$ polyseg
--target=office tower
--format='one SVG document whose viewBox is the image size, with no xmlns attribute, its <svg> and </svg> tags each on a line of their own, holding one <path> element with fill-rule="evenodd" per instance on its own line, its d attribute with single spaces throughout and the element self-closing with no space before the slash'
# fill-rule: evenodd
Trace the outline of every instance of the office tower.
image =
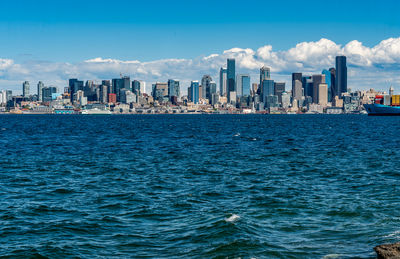
<svg viewBox="0 0 400 259">
<path fill-rule="evenodd" d="M 331 102 L 332 98 L 332 93 L 331 80 L 332 82 L 331 77 L 331 72 L 328 70 L 324 69 L 321 73 L 325 75 L 325 83 L 327 84 L 328 94 L 328 102 Z"/>
<path fill-rule="evenodd" d="M 123 78 L 122 76 L 123 84 L 123 88 L 128 89 L 126 90 L 131 90 L 131 84 L 130 77 L 128 76 L 124 76 Z"/>
<path fill-rule="evenodd" d="M 223 96 L 227 96 L 227 69 L 225 68 L 221 68 L 220 71 L 220 95 Z"/>
<path fill-rule="evenodd" d="M 178 80 L 169 79 L 168 82 L 168 96 L 170 101 L 171 101 L 175 98 L 173 97 L 179 98 L 180 94 L 180 85 Z"/>
<path fill-rule="evenodd" d="M 322 83 L 318 85 L 318 104 L 323 106 L 327 106 L 328 100 L 328 85 L 323 83 Z"/>
<path fill-rule="evenodd" d="M 318 103 L 318 98 L 319 84 L 325 84 L 325 75 L 321 74 L 317 74 L 319 75 L 314 75 L 312 76 L 313 86 L 313 90 L 312 97 L 313 103 Z"/>
<path fill-rule="evenodd" d="M 188 94 L 190 97 L 190 101 L 196 104 L 200 103 L 199 102 L 199 81 L 191 81 L 191 85 L 190 85 Z"/>
<path fill-rule="evenodd" d="M 42 96 L 43 102 L 51 102 L 53 99 L 53 94 L 56 94 L 57 92 L 57 88 L 55 87 L 43 87 L 42 90 Z"/>
<path fill-rule="evenodd" d="M 253 83 L 252 86 L 252 94 L 253 96 L 256 95 L 259 87 L 259 84 L 257 83 Z"/>
<path fill-rule="evenodd" d="M 83 85 L 84 85 L 83 81 L 79 81 L 78 79 L 69 79 L 69 90 L 71 101 L 72 103 L 74 100 L 74 96 L 76 92 L 80 90 L 83 91 Z"/>
<path fill-rule="evenodd" d="M 246 74 L 238 74 L 236 80 L 236 85 L 237 97 L 245 96 L 249 96 L 250 94 L 250 76 Z"/>
<path fill-rule="evenodd" d="M 137 80 L 133 80 L 132 83 L 132 92 L 138 96 L 140 96 L 142 94 L 141 87 L 141 82 Z"/>
<path fill-rule="evenodd" d="M 209 94 L 208 98 L 211 102 L 212 96 L 212 95 L 217 93 L 217 85 L 215 81 L 211 81 L 209 85 L 210 86 L 209 88 L 210 90 L 208 96 Z"/>
<path fill-rule="evenodd" d="M 283 92 L 281 98 L 281 102 L 282 108 L 286 108 L 285 109 L 289 108 L 290 104 L 290 94 L 286 92 Z"/>
<path fill-rule="evenodd" d="M 209 75 L 204 75 L 202 78 L 201 82 L 202 92 L 202 98 L 210 100 L 210 83 L 212 80 L 211 76 Z"/>
<path fill-rule="evenodd" d="M 164 97 L 168 97 L 168 83 L 164 83 L 156 82 L 157 83 L 153 84 L 152 91 L 152 95 L 154 99 L 154 100 L 163 101 L 164 101 Z"/>
<path fill-rule="evenodd" d="M 292 83 L 292 98 L 297 100 L 298 102 L 298 103 L 302 100 L 303 92 L 302 82 L 300 80 L 296 79 Z"/>
<path fill-rule="evenodd" d="M 347 91 L 347 72 L 346 57 L 344 56 L 337 56 L 336 59 L 336 75 L 335 79 L 337 95 L 348 92 Z"/>
<path fill-rule="evenodd" d="M 302 82 L 302 73 L 292 73 L 292 92 L 293 90 L 294 84 L 297 79 L 299 81 Z"/>
<path fill-rule="evenodd" d="M 234 95 L 230 96 L 230 92 L 236 92 L 236 88 L 235 75 L 236 75 L 235 68 L 235 59 L 227 59 L 227 91 L 228 101 L 231 101 L 231 97 Z M 232 101 L 236 101 L 236 98 L 235 100 Z M 236 94 L 235 95 L 236 97 Z"/>
<path fill-rule="evenodd" d="M 261 84 L 262 92 L 262 102 L 266 103 L 266 97 L 274 95 L 274 89 L 275 83 L 274 85 L 274 80 L 273 80 L 266 79 L 262 81 L 262 86 Z"/>
<path fill-rule="evenodd" d="M 275 82 L 274 85 L 274 96 L 275 94 L 278 98 L 278 103 L 282 104 L 282 93 L 285 92 L 285 83 L 283 82 Z"/>
<path fill-rule="evenodd" d="M 25 81 L 23 84 L 23 97 L 29 97 L 30 87 L 29 81 Z"/>
<path fill-rule="evenodd" d="M 271 79 L 270 74 L 270 68 L 268 67 L 262 66 L 264 67 L 260 68 L 260 86 L 264 80 L 268 80 Z"/>
<path fill-rule="evenodd" d="M 142 81 L 139 81 L 140 85 L 140 92 L 142 95 L 146 93 L 146 82 Z"/>
<path fill-rule="evenodd" d="M 6 90 L 6 102 L 8 102 L 12 100 L 12 91 L 10 90 Z"/>
<path fill-rule="evenodd" d="M 270 68 L 264 66 L 260 68 L 260 86 L 259 86 L 257 94 L 261 95 L 261 96 L 263 95 L 262 90 L 263 92 L 262 82 L 265 80 L 269 80 L 271 79 L 270 74 Z M 263 101 L 264 103 L 264 100 Z"/>
<path fill-rule="evenodd" d="M 312 96 L 313 92 L 312 76 L 303 76 L 302 79 L 303 94 L 306 98 L 308 96 Z"/>
<path fill-rule="evenodd" d="M 37 85 L 37 90 L 38 100 L 39 102 L 43 102 L 43 99 L 42 90 L 44 87 L 44 83 L 41 81 L 39 81 Z"/>
<path fill-rule="evenodd" d="M 100 96 L 99 101 L 102 103 L 107 103 L 108 101 L 108 89 L 109 89 L 107 85 L 103 84 L 100 87 Z M 104 81 L 103 82 L 104 84 Z"/>
<path fill-rule="evenodd" d="M 331 82 L 330 81 L 331 89 L 331 96 L 332 98 L 330 99 L 334 100 L 336 98 L 334 97 L 339 95 L 336 86 L 337 88 L 336 83 L 336 70 L 335 68 L 331 68 L 329 69 Z"/>
<path fill-rule="evenodd" d="M 124 88 L 120 90 L 120 101 L 121 103 L 128 104 L 136 102 L 136 95 L 129 90 Z"/>
</svg>

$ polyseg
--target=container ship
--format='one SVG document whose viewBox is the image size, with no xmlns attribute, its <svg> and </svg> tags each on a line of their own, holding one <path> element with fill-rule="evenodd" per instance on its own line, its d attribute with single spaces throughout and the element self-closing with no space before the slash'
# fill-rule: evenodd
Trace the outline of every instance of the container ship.
<svg viewBox="0 0 400 259">
<path fill-rule="evenodd" d="M 369 116 L 400 116 L 400 95 L 376 95 L 375 99 L 373 104 L 364 104 L 364 106 Z"/>
</svg>

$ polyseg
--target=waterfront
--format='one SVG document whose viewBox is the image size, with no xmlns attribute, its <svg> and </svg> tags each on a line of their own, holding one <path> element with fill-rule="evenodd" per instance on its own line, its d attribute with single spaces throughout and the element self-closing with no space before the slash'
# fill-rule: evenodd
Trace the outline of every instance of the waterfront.
<svg viewBox="0 0 400 259">
<path fill-rule="evenodd" d="M 355 115 L 193 115 L 67 116 L 37 115 L 27 116 L 9 115 L 0 117 L 1 148 L 0 256 L 25 256 L 40 255 L 56 258 L 80 257 L 85 258 L 103 257 L 202 258 L 224 257 L 235 258 L 322 258 L 327 255 L 340 254 L 342 258 L 374 258 L 373 246 L 400 240 L 399 163 L 400 117 L 371 117 Z"/>
</svg>

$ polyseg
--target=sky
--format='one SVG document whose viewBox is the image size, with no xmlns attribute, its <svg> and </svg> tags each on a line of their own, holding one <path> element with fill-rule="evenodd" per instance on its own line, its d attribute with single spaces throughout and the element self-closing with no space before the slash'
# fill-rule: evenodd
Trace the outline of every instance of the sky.
<svg viewBox="0 0 400 259">
<path fill-rule="evenodd" d="M 257 79 L 259 67 L 264 65 L 271 66 L 273 80 L 287 81 L 287 89 L 291 72 L 319 73 L 324 69 L 334 66 L 334 56 L 343 54 L 348 56 L 349 74 L 349 88 L 365 90 L 371 87 L 384 90 L 391 84 L 400 89 L 399 65 L 400 59 L 400 1 L 351 0 L 320 1 L 266 1 L 251 0 L 243 1 L 209 1 L 125 1 L 121 0 L 105 1 L 60 0 L 56 1 L 39 0 L 33 1 L 2 1 L 0 13 L 0 89 L 11 89 L 17 93 L 21 91 L 22 82 L 28 80 L 35 86 L 40 79 L 47 85 L 57 85 L 61 91 L 70 77 L 77 77 L 83 80 L 98 80 L 119 77 L 120 73 L 146 82 L 148 86 L 157 81 L 166 81 L 170 78 L 180 79 L 184 93 L 191 80 L 200 80 L 203 74 L 210 74 L 217 83 L 219 67 L 226 65 L 226 58 L 233 57 L 237 59 L 237 72 L 250 74 L 254 83 Z"/>
</svg>

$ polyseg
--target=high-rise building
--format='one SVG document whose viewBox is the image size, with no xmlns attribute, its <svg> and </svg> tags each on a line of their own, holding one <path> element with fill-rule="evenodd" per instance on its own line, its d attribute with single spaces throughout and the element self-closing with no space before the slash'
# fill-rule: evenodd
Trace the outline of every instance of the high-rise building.
<svg viewBox="0 0 400 259">
<path fill-rule="evenodd" d="M 168 82 L 168 94 L 169 100 L 173 101 L 172 100 L 173 97 L 179 98 L 180 94 L 180 84 L 178 80 L 169 79 Z"/>
<path fill-rule="evenodd" d="M 271 96 L 274 95 L 274 89 L 275 83 L 274 85 L 274 80 L 264 79 L 261 86 L 262 88 L 262 102 L 266 103 L 266 100 L 267 96 Z"/>
<path fill-rule="evenodd" d="M 146 82 L 142 81 L 138 81 L 140 82 L 140 92 L 141 94 L 145 94 L 146 92 Z"/>
<path fill-rule="evenodd" d="M 335 80 L 337 93 L 339 95 L 347 92 L 347 73 L 346 56 L 337 56 L 336 59 L 336 76 Z"/>
<path fill-rule="evenodd" d="M 152 91 L 152 95 L 154 99 L 154 100 L 163 101 L 165 100 L 163 99 L 168 99 L 168 83 L 164 83 L 156 82 L 157 83 L 153 84 Z"/>
<path fill-rule="evenodd" d="M 236 80 L 236 87 L 237 97 L 245 96 L 249 96 L 250 94 L 250 76 L 246 74 L 238 74 Z"/>
<path fill-rule="evenodd" d="M 317 103 L 322 106 L 327 106 L 328 100 L 328 85 L 322 83 L 318 85 L 318 99 Z"/>
<path fill-rule="evenodd" d="M 204 75 L 202 78 L 201 82 L 202 92 L 202 98 L 204 99 L 211 100 L 211 93 L 210 84 L 212 81 L 212 79 L 210 75 Z"/>
<path fill-rule="evenodd" d="M 43 87 L 42 90 L 42 96 L 43 102 L 51 102 L 53 98 L 53 94 L 57 93 L 57 88 L 55 87 Z"/>
<path fill-rule="evenodd" d="M 251 88 L 252 92 L 253 97 L 256 93 L 257 95 L 258 87 L 259 89 L 259 84 L 257 83 L 253 83 L 252 86 L 252 90 Z"/>
<path fill-rule="evenodd" d="M 141 87 L 141 82 L 137 80 L 133 80 L 132 83 L 132 92 L 138 96 L 140 96 L 142 94 Z"/>
<path fill-rule="evenodd" d="M 282 93 L 285 92 L 285 83 L 283 82 L 275 82 L 274 85 L 274 96 L 275 94 L 278 98 L 278 103 L 282 104 Z"/>
<path fill-rule="evenodd" d="M 45 87 L 43 82 L 41 81 L 39 81 L 37 85 L 37 90 L 38 100 L 39 102 L 43 102 L 43 98 L 42 89 Z"/>
<path fill-rule="evenodd" d="M 332 82 L 331 77 L 331 72 L 328 70 L 324 69 L 321 73 L 325 75 L 325 81 L 327 85 L 328 93 L 328 102 L 331 102 L 332 98 L 332 95 L 331 80 Z"/>
<path fill-rule="evenodd" d="M 84 82 L 82 81 L 77 80 L 79 79 L 69 79 L 69 90 L 71 101 L 72 103 L 74 100 L 74 96 L 76 92 L 80 90 L 83 91 L 84 86 L 83 88 Z"/>
<path fill-rule="evenodd" d="M 269 80 L 271 79 L 270 74 L 270 68 L 264 66 L 260 68 L 260 86 L 259 86 L 257 94 L 260 94 L 258 95 L 263 96 L 263 92 L 262 94 L 263 89 L 262 85 L 264 80 Z M 264 100 L 263 101 L 264 103 Z"/>
<path fill-rule="evenodd" d="M 100 87 L 100 102 L 103 103 L 107 103 L 108 101 L 108 89 L 109 89 L 107 85 L 105 84 L 102 84 Z M 104 81 L 102 82 L 104 83 Z"/>
<path fill-rule="evenodd" d="M 300 100 L 302 95 L 303 95 L 303 90 L 299 91 L 299 89 L 298 88 L 296 92 L 296 85 L 298 86 L 300 82 L 301 86 L 299 87 L 303 88 L 302 77 L 303 79 L 303 74 L 301 73 L 292 73 L 292 96 L 294 99 L 296 95 L 297 98 L 295 99 Z M 299 82 L 296 82 L 297 81 Z"/>
<path fill-rule="evenodd" d="M 335 98 L 335 96 L 338 96 L 338 92 L 336 86 L 336 70 L 335 68 L 331 68 L 329 69 L 331 82 L 330 81 L 331 89 L 331 100 L 333 101 Z"/>
<path fill-rule="evenodd" d="M 303 93 L 306 98 L 307 96 L 312 97 L 313 93 L 313 88 L 312 77 L 310 76 L 304 76 L 302 77 L 302 81 Z"/>
<path fill-rule="evenodd" d="M 210 100 L 210 104 L 211 103 L 212 95 L 217 93 L 217 85 L 215 81 L 211 81 L 209 85 L 210 85 L 209 90 L 210 88 L 209 93 L 208 99 Z"/>
<path fill-rule="evenodd" d="M 231 93 L 229 92 L 236 92 L 236 88 L 235 75 L 236 75 L 235 68 L 235 59 L 227 59 L 227 91 L 228 101 L 231 102 L 231 96 L 232 97 L 234 96 L 229 94 Z M 232 100 L 233 101 L 235 102 L 237 100 Z"/>
<path fill-rule="evenodd" d="M 188 94 L 190 98 L 190 102 L 191 101 L 196 104 L 200 103 L 199 102 L 199 82 L 197 81 L 191 81 L 191 84 L 189 88 Z"/>
<path fill-rule="evenodd" d="M 112 79 L 112 90 L 111 92 L 116 94 L 117 101 L 120 101 L 120 91 L 121 89 L 125 89 L 129 90 L 131 89 L 130 82 L 130 77 L 126 76 L 123 76 L 125 77 Z"/>
<path fill-rule="evenodd" d="M 319 88 L 319 84 L 325 84 L 325 75 L 321 74 L 317 74 L 319 75 L 314 75 L 312 76 L 313 86 L 313 93 L 312 97 L 313 103 L 317 103 L 318 105 L 318 99 L 319 93 L 318 95 Z"/>
<path fill-rule="evenodd" d="M 300 80 L 296 79 L 292 83 L 292 98 L 297 100 L 298 102 L 298 103 L 302 100 L 303 92 L 302 82 Z"/>
<path fill-rule="evenodd" d="M 23 97 L 29 97 L 30 87 L 29 81 L 25 81 L 23 84 Z"/>
<path fill-rule="evenodd" d="M 225 68 L 221 68 L 220 71 L 220 95 L 223 96 L 227 96 L 227 69 Z"/>
</svg>

